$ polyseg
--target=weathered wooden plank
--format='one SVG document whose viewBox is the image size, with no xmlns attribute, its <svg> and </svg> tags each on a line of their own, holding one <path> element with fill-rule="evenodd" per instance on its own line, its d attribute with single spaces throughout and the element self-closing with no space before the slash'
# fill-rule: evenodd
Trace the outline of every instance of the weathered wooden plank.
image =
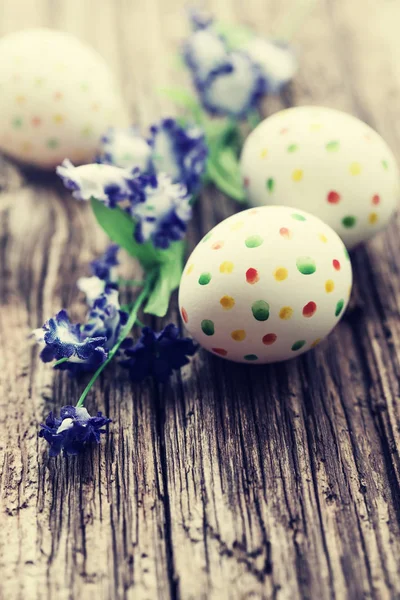
<svg viewBox="0 0 400 600">
<path fill-rule="evenodd" d="M 353 254 L 358 301 L 329 339 L 307 356 L 283 365 L 260 367 L 231 364 L 201 352 L 166 389 L 147 384 L 132 387 L 125 375 L 111 369 L 89 398 L 89 404 L 114 417 L 108 441 L 79 459 L 48 460 L 44 445 L 36 436 L 36 423 L 52 408 L 74 400 L 80 385 L 42 365 L 26 340 L 27 333 L 62 306 L 71 306 L 75 318 L 82 317 L 84 308 L 73 285 L 105 241 L 87 210 L 42 178 L 22 177 L 6 163 L 1 165 L 0 228 L 0 334 L 3 341 L 0 374 L 0 540 L 1 596 L 12 598 L 204 598 L 388 598 L 400 596 L 399 559 L 399 297 L 398 221 L 386 233 Z M 264 104 L 267 113 L 289 104 L 321 103 L 354 112 L 375 126 L 399 154 L 400 144 L 397 109 L 400 80 L 396 60 L 398 7 L 392 3 L 339 1 L 319 3 L 295 39 L 301 51 L 301 70 L 294 86 L 281 100 L 270 99 Z M 153 92 L 155 87 L 188 81 L 185 72 L 176 69 L 171 55 L 186 30 L 181 2 L 114 3 L 104 0 L 93 24 L 93 4 L 87 1 L 49 4 L 41 0 L 27 6 L 0 1 L 2 32 L 30 25 L 51 25 L 73 31 L 101 50 L 122 78 L 134 119 L 143 125 L 174 107 Z M 244 5 L 228 0 L 219 0 L 211 7 L 220 18 L 245 22 L 268 34 L 281 27 L 283 13 L 291 14 L 292 2 L 250 0 Z M 210 190 L 197 206 L 189 240 L 193 246 L 204 232 L 237 208 L 219 194 Z M 176 303 L 169 316 L 177 320 Z M 375 13 L 381 28 L 369 19 Z"/>
</svg>

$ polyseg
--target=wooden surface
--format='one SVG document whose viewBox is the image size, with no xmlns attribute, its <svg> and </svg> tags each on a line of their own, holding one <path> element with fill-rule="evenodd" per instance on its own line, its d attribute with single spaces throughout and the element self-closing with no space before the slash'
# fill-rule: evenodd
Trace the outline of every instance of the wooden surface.
<svg viewBox="0 0 400 600">
<path fill-rule="evenodd" d="M 71 307 L 74 318 L 82 318 L 85 309 L 74 283 L 106 241 L 86 208 L 71 199 L 52 178 L 33 177 L 4 162 L 0 164 L 0 232 L 0 597 L 5 600 L 134 599 L 341 599 L 400 598 L 400 464 L 399 460 L 400 294 L 399 221 L 353 256 L 356 282 L 352 308 L 328 340 L 308 355 L 283 365 L 259 367 L 229 363 L 203 352 L 163 391 L 150 384 L 134 385 L 111 368 L 89 397 L 88 408 L 97 407 L 114 419 L 108 440 L 80 458 L 48 460 L 46 444 L 37 438 L 37 424 L 50 409 L 74 402 L 82 386 L 41 363 L 26 334 L 63 306 Z M 399 2 L 394 0 L 321 0 L 294 39 L 300 50 L 301 69 L 294 85 L 282 98 L 265 102 L 265 115 L 290 104 L 321 103 L 358 114 L 385 137 L 400 159 L 400 85 Z M 0 33 L 28 26 L 46 25 L 71 31 L 100 49 L 121 78 L 134 121 L 142 125 L 177 110 L 155 93 L 155 88 L 176 83 L 188 84 L 185 72 L 175 69 L 172 57 L 187 28 L 182 3 L 177 0 L 30 0 L 0 0 Z M 273 34 L 293 7 L 292 0 L 213 0 L 212 9 L 219 18 L 253 25 L 260 33 Z M 193 246 L 211 226 L 235 211 L 237 206 L 212 190 L 198 203 L 190 237 Z M 169 317 L 178 320 L 175 300 Z"/>
</svg>

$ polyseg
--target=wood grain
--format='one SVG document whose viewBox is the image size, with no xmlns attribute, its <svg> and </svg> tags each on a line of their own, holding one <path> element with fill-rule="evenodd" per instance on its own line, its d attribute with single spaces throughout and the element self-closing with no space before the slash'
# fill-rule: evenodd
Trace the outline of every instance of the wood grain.
<svg viewBox="0 0 400 600">
<path fill-rule="evenodd" d="M 343 321 L 320 347 L 294 362 L 262 367 L 232 364 L 202 352 L 164 389 L 148 383 L 132 386 L 124 374 L 111 368 L 89 396 L 88 406 L 102 410 L 114 419 L 108 440 L 79 458 L 49 460 L 44 442 L 37 438 L 37 424 L 49 410 L 74 401 L 82 385 L 42 364 L 26 335 L 62 306 L 71 307 L 73 317 L 82 318 L 85 309 L 74 285 L 77 277 L 87 272 L 87 264 L 106 244 L 88 209 L 66 195 L 53 177 L 36 176 L 2 160 L 0 166 L 0 597 L 6 599 L 203 599 L 373 599 L 400 598 L 400 465 L 399 461 L 400 295 L 399 221 L 395 219 L 386 232 L 354 253 L 355 299 Z M 265 114 L 292 104 L 324 104 L 353 112 L 377 129 L 400 155 L 400 80 L 398 30 L 400 5 L 391 0 L 326 0 L 318 3 L 295 38 L 302 67 L 294 85 L 279 98 L 265 101 Z M 189 84 L 185 72 L 174 67 L 173 54 L 187 31 L 182 1 L 176 0 L 116 1 L 62 0 L 0 0 L 0 33 L 30 26 L 49 26 L 69 30 L 99 49 L 121 78 L 134 121 L 142 125 L 177 110 L 154 90 L 173 83 Z M 294 10 L 291 0 L 213 0 L 211 9 L 219 18 L 248 24 L 271 36 Z M 197 206 L 189 238 L 192 247 L 211 226 L 235 211 L 237 207 L 214 190 L 207 190 Z M 168 318 L 178 319 L 175 300 Z"/>
</svg>

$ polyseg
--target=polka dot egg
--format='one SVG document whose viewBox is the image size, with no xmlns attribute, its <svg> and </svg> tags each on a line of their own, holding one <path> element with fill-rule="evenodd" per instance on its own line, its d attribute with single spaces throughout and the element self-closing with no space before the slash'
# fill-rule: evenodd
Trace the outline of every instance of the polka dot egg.
<svg viewBox="0 0 400 600">
<path fill-rule="evenodd" d="M 101 135 L 111 126 L 127 125 L 128 119 L 115 79 L 102 57 L 90 47 L 67 33 L 45 29 L 31 29 L 10 34 L 0 39 L 0 60 L 2 67 L 0 73 L 0 149 L 18 160 L 45 168 L 53 168 L 67 157 L 76 163 L 92 161 L 95 155 Z"/>
<path fill-rule="evenodd" d="M 395 209 L 399 194 L 399 172 L 392 152 L 382 137 L 364 123 L 351 115 L 330 108 L 305 106 L 281 111 L 264 120 L 247 138 L 241 157 L 241 170 L 249 201 L 252 206 L 278 204 L 300 208 L 315 214 L 331 226 L 341 237 L 349 249 L 368 239 L 387 224 Z"/>
<path fill-rule="evenodd" d="M 209 232 L 193 251 L 184 270 L 180 284 L 179 299 L 181 316 L 189 332 L 204 348 L 217 355 L 238 362 L 268 363 L 293 358 L 315 347 L 337 324 L 344 312 L 350 295 L 352 280 L 351 265 L 346 248 L 338 235 L 318 218 L 305 212 L 282 206 L 270 206 L 247 210 L 225 220 Z"/>
</svg>

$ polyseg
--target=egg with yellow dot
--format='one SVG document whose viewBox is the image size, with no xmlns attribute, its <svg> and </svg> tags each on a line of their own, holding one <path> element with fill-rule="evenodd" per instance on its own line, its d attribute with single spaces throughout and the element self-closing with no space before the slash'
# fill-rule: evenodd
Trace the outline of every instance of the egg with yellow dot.
<svg viewBox="0 0 400 600">
<path fill-rule="evenodd" d="M 349 114 L 329 108 L 314 106 L 305 106 L 288 109 L 274 114 L 260 123 L 248 137 L 244 145 L 241 158 L 241 172 L 248 200 L 251 206 L 284 205 L 305 210 L 319 217 L 338 233 L 349 249 L 367 240 L 387 225 L 397 206 L 400 188 L 399 172 L 394 155 L 382 137 L 364 122 Z"/>
<path fill-rule="evenodd" d="M 265 206 L 244 211 L 225 220 L 209 232 L 193 251 L 181 279 L 179 295 L 180 312 L 185 325 L 193 337 L 206 349 L 218 356 L 238 362 L 265 363 L 286 360 L 297 356 L 315 347 L 337 324 L 345 311 L 352 283 L 352 270 L 348 253 L 341 239 L 330 227 L 318 218 L 300 210 L 282 206 Z M 240 222 L 242 226 L 238 229 L 234 226 Z"/>
<path fill-rule="evenodd" d="M 52 169 L 67 157 L 75 163 L 93 162 L 101 137 L 109 127 L 126 126 L 130 121 L 116 81 L 109 67 L 101 56 L 92 48 L 68 33 L 49 29 L 28 29 L 8 34 L 0 39 L 0 60 L 2 67 L 0 71 L 0 150 L 16 159 L 43 168 Z"/>
</svg>

